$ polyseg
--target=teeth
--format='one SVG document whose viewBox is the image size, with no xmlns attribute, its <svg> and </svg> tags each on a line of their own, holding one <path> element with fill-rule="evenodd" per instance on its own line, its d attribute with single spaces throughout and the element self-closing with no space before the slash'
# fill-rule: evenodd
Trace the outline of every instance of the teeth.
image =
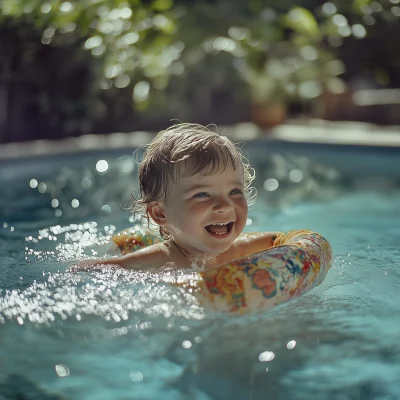
<svg viewBox="0 0 400 400">
<path fill-rule="evenodd" d="M 218 232 L 212 232 L 213 234 L 218 235 L 223 235 L 227 234 L 230 229 L 231 223 L 233 226 L 233 222 L 230 222 L 226 223 L 215 223 L 208 225 L 208 227 L 213 226 L 223 226 L 226 228 L 222 231 Z M 206 226 L 206 230 L 209 231 L 207 228 Z"/>
</svg>

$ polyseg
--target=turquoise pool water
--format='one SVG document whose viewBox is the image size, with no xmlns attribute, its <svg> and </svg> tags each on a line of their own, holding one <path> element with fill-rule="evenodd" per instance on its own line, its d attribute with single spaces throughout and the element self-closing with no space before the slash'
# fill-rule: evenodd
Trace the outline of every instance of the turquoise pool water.
<svg viewBox="0 0 400 400">
<path fill-rule="evenodd" d="M 0 199 L 0 399 L 201 399 L 400 399 L 400 310 L 398 297 L 400 290 L 400 171 L 398 167 L 399 152 L 394 149 L 311 147 L 251 142 L 247 146 L 250 160 L 257 171 L 258 201 L 249 214 L 247 230 L 313 229 L 324 235 L 333 245 L 335 261 L 323 284 L 304 296 L 263 314 L 235 317 L 208 314 L 198 307 L 194 299 L 165 284 L 162 276 L 109 269 L 77 274 L 65 272 L 73 260 L 100 250 L 95 244 L 106 242 L 110 234 L 135 223 L 124 208 L 129 202 L 136 175 L 136 166 L 129 151 L 53 157 L 2 162 L 0 180 L 2 195 Z M 259 355 L 267 351 L 270 361 L 260 361 Z"/>
</svg>

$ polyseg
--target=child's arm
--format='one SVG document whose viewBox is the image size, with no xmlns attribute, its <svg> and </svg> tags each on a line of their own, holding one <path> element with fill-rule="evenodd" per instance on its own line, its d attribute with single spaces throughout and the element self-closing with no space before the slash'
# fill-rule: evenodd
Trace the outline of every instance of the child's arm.
<svg viewBox="0 0 400 400">
<path fill-rule="evenodd" d="M 260 252 L 268 249 L 272 247 L 274 242 L 277 237 L 282 232 L 253 232 L 249 233 L 243 233 L 237 238 L 238 243 L 238 247 L 244 250 L 247 254 L 247 255 Z"/>
<path fill-rule="evenodd" d="M 99 265 L 114 265 L 129 270 L 136 269 L 134 270 L 152 269 L 157 268 L 165 264 L 169 259 L 168 250 L 161 244 L 156 244 L 126 255 L 120 257 L 105 259 L 89 260 L 81 262 L 72 267 L 72 271 L 86 270 Z"/>
<path fill-rule="evenodd" d="M 254 232 L 250 233 L 242 233 L 234 242 L 229 250 L 223 253 L 218 256 L 217 265 L 221 264 L 257 253 L 268 249 L 272 247 L 275 240 L 279 233 L 280 232 Z"/>
</svg>

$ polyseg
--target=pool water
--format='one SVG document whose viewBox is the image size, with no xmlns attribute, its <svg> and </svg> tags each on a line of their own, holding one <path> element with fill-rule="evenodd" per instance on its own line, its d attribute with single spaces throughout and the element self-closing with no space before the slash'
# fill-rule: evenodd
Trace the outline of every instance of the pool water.
<svg viewBox="0 0 400 400">
<path fill-rule="evenodd" d="M 77 155 L 8 161 L 1 164 L 0 233 L 0 399 L 200 399 L 400 399 L 400 312 L 398 296 L 400 289 L 400 173 L 396 167 L 398 154 L 394 151 L 328 148 L 324 149 L 250 143 L 247 147 L 250 159 L 257 172 L 258 201 L 249 214 L 246 231 L 306 229 L 318 231 L 331 242 L 335 256 L 334 264 L 323 283 L 306 295 L 261 314 L 233 317 L 209 313 L 199 307 L 195 299 L 168 284 L 169 275 L 119 270 L 110 268 L 75 274 L 67 271 L 73 261 L 101 252 L 112 233 L 136 223 L 127 211 L 137 170 L 130 152 L 82 153 Z"/>
</svg>

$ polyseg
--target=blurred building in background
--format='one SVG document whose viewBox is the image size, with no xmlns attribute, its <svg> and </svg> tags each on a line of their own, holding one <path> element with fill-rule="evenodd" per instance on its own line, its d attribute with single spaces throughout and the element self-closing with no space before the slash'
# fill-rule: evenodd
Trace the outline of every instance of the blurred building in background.
<svg viewBox="0 0 400 400">
<path fill-rule="evenodd" d="M 13 142 L 44 138 L 60 138 L 91 133 L 126 132 L 138 130 L 156 130 L 167 127 L 172 119 L 204 123 L 231 124 L 236 122 L 251 121 L 266 129 L 295 117 L 366 121 L 380 124 L 400 124 L 400 55 L 398 41 L 400 34 L 400 0 L 338 0 L 322 3 L 318 0 L 252 0 L 248 1 L 214 0 L 83 0 L 79 2 L 66 1 L 0 0 L 0 142 Z"/>
</svg>

